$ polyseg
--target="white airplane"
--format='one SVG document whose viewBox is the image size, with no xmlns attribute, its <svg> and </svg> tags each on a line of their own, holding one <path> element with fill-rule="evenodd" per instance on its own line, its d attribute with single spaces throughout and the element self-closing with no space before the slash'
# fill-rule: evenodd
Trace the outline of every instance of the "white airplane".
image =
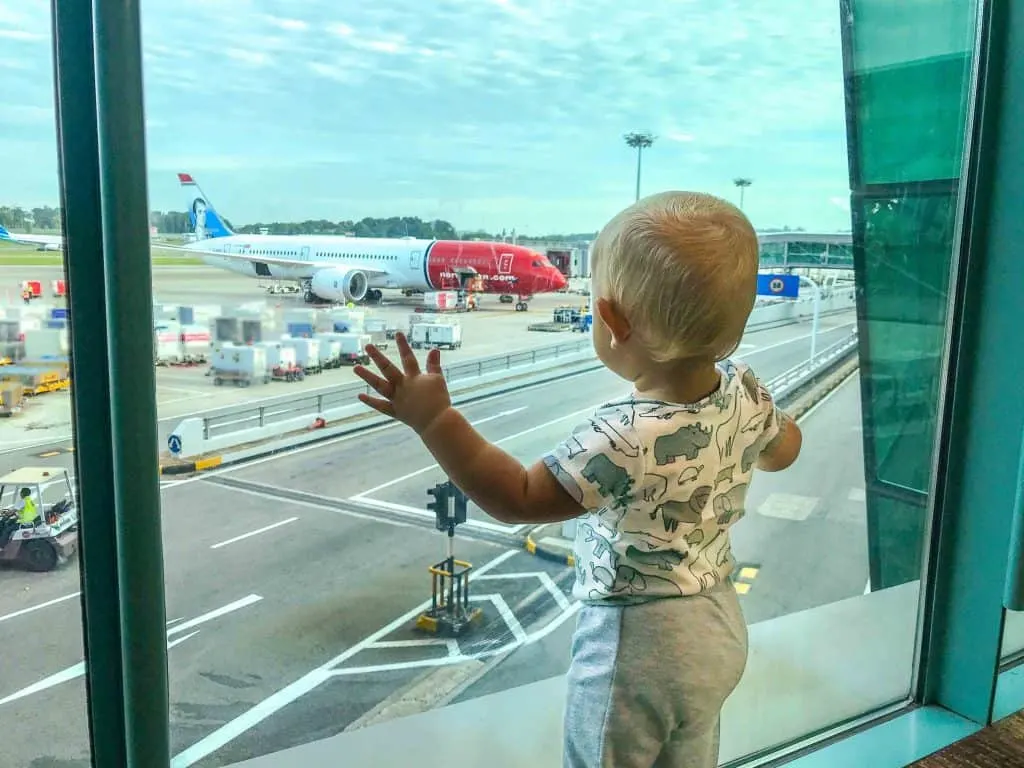
<svg viewBox="0 0 1024 768">
<path fill-rule="evenodd" d="M 470 281 L 476 291 L 501 295 L 504 302 L 511 303 L 518 296 L 517 311 L 526 311 L 528 300 L 538 293 L 559 291 L 568 284 L 564 275 L 542 254 L 525 247 L 496 242 L 433 240 L 410 238 L 361 238 L 314 235 L 240 235 L 229 229 L 190 174 L 180 173 L 178 179 L 187 196 L 188 210 L 197 241 L 178 248 L 156 244 L 152 247 L 199 254 L 206 263 L 254 278 L 268 278 L 298 282 L 307 302 L 380 302 L 383 288 L 423 291 L 458 289 Z"/>
<path fill-rule="evenodd" d="M 63 250 L 63 237 L 59 236 L 11 234 L 7 229 L 0 225 L 0 241 L 18 244 L 23 244 L 36 246 L 38 250 L 47 251 L 59 251 Z"/>
</svg>

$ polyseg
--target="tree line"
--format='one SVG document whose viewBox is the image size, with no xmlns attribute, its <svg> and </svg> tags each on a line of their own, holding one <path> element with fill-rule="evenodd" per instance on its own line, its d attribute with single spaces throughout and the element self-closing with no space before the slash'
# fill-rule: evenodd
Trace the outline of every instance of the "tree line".
<svg viewBox="0 0 1024 768">
<path fill-rule="evenodd" d="M 512 241 L 526 245 L 545 242 L 585 242 L 594 240 L 598 232 L 550 234 L 539 236 L 518 235 L 514 229 L 491 232 L 480 230 L 458 231 L 450 222 L 438 219 L 424 220 L 417 217 L 402 216 L 385 218 L 366 217 L 358 221 L 348 220 L 333 221 L 322 219 L 297 222 L 259 222 L 236 227 L 224 218 L 226 226 L 241 234 L 258 234 L 265 229 L 269 234 L 288 235 L 338 235 L 362 237 L 446 239 Z M 62 218 L 61 209 L 47 206 L 27 209 L 16 206 L 0 206 L 0 225 L 13 230 L 60 230 Z M 184 234 L 191 231 L 189 215 L 186 211 L 152 211 L 149 222 L 160 234 Z M 791 228 L 787 226 L 780 228 L 764 228 L 762 232 L 805 231 L 802 227 Z"/>
<path fill-rule="evenodd" d="M 61 209 L 47 206 L 26 209 L 16 206 L 0 206 L 0 224 L 6 228 L 23 230 L 23 229 L 58 230 L 61 226 Z"/>
</svg>

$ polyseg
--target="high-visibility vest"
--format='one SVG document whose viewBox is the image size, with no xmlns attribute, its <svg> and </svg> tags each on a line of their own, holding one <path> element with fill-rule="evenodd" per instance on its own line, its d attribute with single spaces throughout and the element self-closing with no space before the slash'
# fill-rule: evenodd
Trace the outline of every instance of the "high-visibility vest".
<svg viewBox="0 0 1024 768">
<path fill-rule="evenodd" d="M 35 520 L 38 515 L 36 504 L 30 496 L 23 498 L 23 506 L 18 513 L 18 522 L 21 524 L 30 524 Z"/>
</svg>

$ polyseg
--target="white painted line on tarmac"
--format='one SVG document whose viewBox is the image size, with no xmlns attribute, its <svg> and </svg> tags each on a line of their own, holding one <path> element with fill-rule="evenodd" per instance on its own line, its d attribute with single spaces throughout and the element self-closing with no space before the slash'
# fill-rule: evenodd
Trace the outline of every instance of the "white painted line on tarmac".
<svg viewBox="0 0 1024 768">
<path fill-rule="evenodd" d="M 0 623 L 7 620 L 11 619 L 69 600 L 79 597 L 81 592 L 77 590 L 76 592 L 57 598 L 23 609 L 1 616 L 0 617 Z"/>
<path fill-rule="evenodd" d="M 20 690 L 0 700 L 0 706 L 32 695 L 85 675 L 85 665 L 84 661 L 71 666 Z M 168 643 L 168 650 L 198 634 L 200 630 L 198 630 Z"/>
<path fill-rule="evenodd" d="M 502 418 L 508 416 L 516 414 L 527 409 L 528 406 L 524 406 L 508 410 L 470 422 L 471 426 L 475 426 Z"/>
<path fill-rule="evenodd" d="M 600 406 L 600 402 L 590 407 L 550 420 L 497 440 L 493 444 L 499 445 L 537 431 L 566 420 L 576 418 L 583 414 L 591 414 Z M 429 466 L 401 476 L 362 492 L 355 496 L 350 499 L 362 501 L 365 497 L 384 489 L 403 482 L 411 478 L 439 468 L 436 463 Z"/>
<path fill-rule="evenodd" d="M 372 644 L 369 648 L 377 649 L 396 648 L 437 647 L 442 647 L 446 648 L 448 657 L 455 657 L 460 655 L 460 649 L 457 641 L 453 639 L 422 639 L 420 640 L 378 641 Z"/>
<path fill-rule="evenodd" d="M 513 651 L 522 646 L 536 643 L 550 635 L 578 612 L 583 605 L 579 602 L 575 602 L 568 608 L 541 629 L 527 634 L 523 641 L 515 640 L 501 646 L 474 653 L 462 654 L 453 658 L 437 658 L 381 664 L 361 667 L 348 667 L 331 671 L 328 675 L 335 677 L 429 667 L 436 667 L 482 659 Z M 177 768 L 176 764 L 172 763 L 172 768 Z"/>
<path fill-rule="evenodd" d="M 518 619 L 514 614 L 503 597 L 499 594 L 489 594 L 491 595 L 471 596 L 469 601 L 489 601 L 493 603 L 514 637 L 519 644 L 525 643 L 527 639 L 527 634 Z"/>
<path fill-rule="evenodd" d="M 244 534 L 239 535 L 224 541 L 219 542 L 210 546 L 211 549 L 217 549 L 242 540 L 252 537 L 288 524 L 296 521 L 300 518 L 294 515 L 293 517 L 274 523 Z"/>
<path fill-rule="evenodd" d="M 352 646 L 339 655 L 273 694 L 174 757 L 171 762 L 171 768 L 186 768 L 213 753 L 318 686 L 332 676 L 331 669 L 369 647 L 421 613 L 431 604 L 428 599 Z M 522 551 L 515 548 L 496 557 L 476 570 L 477 574 L 486 573 Z"/>
<path fill-rule="evenodd" d="M 380 508 L 381 510 L 402 512 L 433 520 L 436 514 L 431 511 L 401 504 L 362 497 L 359 497 L 351 497 L 350 501 L 368 506 Z M 464 527 L 475 528 L 499 533 L 512 534 L 523 528 L 523 523 L 513 526 L 481 520 L 468 520 L 462 524 Z M 382 519 L 368 515 L 369 519 L 378 520 Z"/>
<path fill-rule="evenodd" d="M 519 572 L 515 573 L 508 573 L 479 576 L 474 577 L 472 581 L 483 580 L 520 579 L 529 579 L 536 578 L 545 587 L 562 610 L 567 610 L 570 606 L 569 600 L 548 574 L 543 572 Z"/>
<path fill-rule="evenodd" d="M 752 355 L 758 354 L 791 344 L 795 342 L 811 338 L 814 334 L 808 333 L 803 335 L 790 338 L 789 339 L 766 346 L 759 346 L 746 353 L 748 357 Z M 850 327 L 855 326 L 856 322 L 852 322 L 825 329 L 820 329 L 818 333 L 819 337 L 826 333 Z"/>
<path fill-rule="evenodd" d="M 186 631 L 214 619 L 260 601 L 262 597 L 253 593 L 241 599 L 237 600 L 222 607 L 206 613 L 194 619 L 178 624 L 167 631 L 168 636 Z"/>
<path fill-rule="evenodd" d="M 417 525 L 388 518 L 338 508 L 324 504 L 320 504 L 294 499 L 286 499 L 276 494 L 250 489 L 231 486 L 217 486 L 234 492 L 243 493 L 284 504 L 299 506 L 317 510 L 369 521 L 385 523 L 394 526 L 421 529 Z M 371 504 L 366 500 L 360 500 L 360 503 Z M 269 489 L 278 487 L 266 485 Z"/>
</svg>

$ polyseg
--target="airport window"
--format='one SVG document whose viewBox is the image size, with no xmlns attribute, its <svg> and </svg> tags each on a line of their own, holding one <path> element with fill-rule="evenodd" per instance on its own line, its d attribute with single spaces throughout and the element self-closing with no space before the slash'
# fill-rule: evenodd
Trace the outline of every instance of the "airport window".
<svg viewBox="0 0 1024 768">
<path fill-rule="evenodd" d="M 454 402 L 488 439 L 528 463 L 565 438 L 594 406 L 622 396 L 629 385 L 594 363 L 589 327 L 589 249 L 596 232 L 636 196 L 679 187 L 679 179 L 732 201 L 744 211 L 764 240 L 759 247 L 762 272 L 800 274 L 798 296 L 758 302 L 737 349 L 803 430 L 804 454 L 788 471 L 755 474 L 722 556 L 748 628 L 750 655 L 743 679 L 724 707 L 721 761 L 738 761 L 841 725 L 910 696 L 975 24 L 972 1 L 954 0 L 941 7 L 845 1 L 854 10 L 841 19 L 833 2 L 807 7 L 773 1 L 742 12 L 711 4 L 683 17 L 659 0 L 644 15 L 586 7 L 552 9 L 539 0 L 447 12 L 386 0 L 380 9 L 352 9 L 345 24 L 324 15 L 318 3 L 294 2 L 287 17 L 261 16 L 244 22 L 270 42 L 258 55 L 223 48 L 219 10 L 201 5 L 180 25 L 170 6 L 143 6 L 149 173 L 162 173 L 168 158 L 209 164 L 194 168 L 238 231 L 295 233 L 251 254 L 345 260 L 309 280 L 278 280 L 280 269 L 255 259 L 249 274 L 203 266 L 160 244 L 180 244 L 191 230 L 180 185 L 153 185 L 153 343 L 172 742 L 176 765 L 230 766 L 330 737 L 354 764 L 372 764 L 375 747 L 423 748 L 409 718 L 438 707 L 444 732 L 480 727 L 446 704 L 467 702 L 483 721 L 497 696 L 528 695 L 531 682 L 552 686 L 520 709 L 528 717 L 560 699 L 576 621 L 579 571 L 565 563 L 592 520 L 534 526 L 503 524 L 470 503 L 452 541 L 467 577 L 445 571 L 448 538 L 438 530 L 427 493 L 448 479 L 403 425 L 370 422 L 352 366 L 367 361 L 367 340 L 395 351 L 395 332 L 408 333 L 419 359 L 440 347 Z M 0 595 L 0 638 L 8 648 L 39 648 L 0 666 L 0 706 L 12 722 L 47 722 L 58 711 L 64 726 L 39 739 L 9 739 L 0 764 L 90 764 L 77 560 L 69 545 L 79 487 L 71 409 L 71 343 L 79 365 L 106 365 L 62 325 L 67 290 L 62 253 L 36 253 L 30 235 L 60 235 L 59 182 L 46 169 L 58 164 L 52 113 L 34 139 L 0 121 L 0 148 L 18 164 L 4 177 L 3 195 L 25 202 L 0 208 L 0 224 L 17 231 L 22 244 L 0 243 L 0 278 L 32 294 L 9 303 L 0 319 L 0 413 L 33 394 L 29 412 L 0 421 L 0 509 L 24 510 L 20 487 L 28 487 L 58 558 L 36 546 L 26 568 L 0 571 L 12 588 Z M 186 50 L 213 51 L 218 77 L 209 96 L 235 104 L 237 93 L 258 90 L 273 106 L 264 133 L 238 143 L 245 106 L 213 121 L 178 97 Z M 29 120 L 51 93 L 50 21 L 42 10 L 26 10 L 24 34 L 10 38 L 29 78 L 19 96 L 39 103 L 24 112 Z M 481 257 L 488 240 L 558 254 L 558 267 L 572 273 L 564 292 L 529 282 L 547 257 L 509 259 L 496 274 Z M 437 93 L 455 98 L 473 120 L 445 131 L 408 124 L 381 106 L 380 95 L 439 118 Z M 358 147 L 373 137 L 375 150 L 354 159 L 365 182 L 357 187 L 337 184 L 337 142 Z M 440 248 L 411 258 L 406 237 L 485 241 L 446 258 Z M 639 595 L 666 567 L 614 572 L 607 588 Z M 365 301 L 351 301 L 359 282 L 336 275 L 355 259 L 376 262 Z M 437 609 L 439 576 L 468 589 L 463 612 Z M 469 267 L 492 278 L 485 293 L 443 295 Z M 564 119 L 564 92 L 577 93 L 577 109 L 599 117 L 584 124 Z M 173 137 L 200 130 L 208 156 L 193 156 Z M 237 178 L 218 168 L 218 156 L 245 156 Z M 562 41 L 554 57 L 531 23 L 541 23 Z M 367 754 L 350 732 L 392 720 L 396 729 L 363 733 Z M 496 59 L 511 34 L 523 55 Z M 571 178 L 537 196 L 537 178 Z M 298 86 L 287 80 L 298 59 L 309 74 Z M 744 115 L 765 115 L 756 137 L 745 126 Z M 79 328 L 102 333 L 101 310 Z M 662 51 L 664 67 L 644 63 L 648 50 Z M 313 117 L 300 107 L 314 99 L 325 108 Z M 682 101 L 657 98 L 667 89 L 688 95 Z M 440 267 L 444 286 L 423 280 Z M 437 696 L 416 695 L 426 679 Z"/>
</svg>

